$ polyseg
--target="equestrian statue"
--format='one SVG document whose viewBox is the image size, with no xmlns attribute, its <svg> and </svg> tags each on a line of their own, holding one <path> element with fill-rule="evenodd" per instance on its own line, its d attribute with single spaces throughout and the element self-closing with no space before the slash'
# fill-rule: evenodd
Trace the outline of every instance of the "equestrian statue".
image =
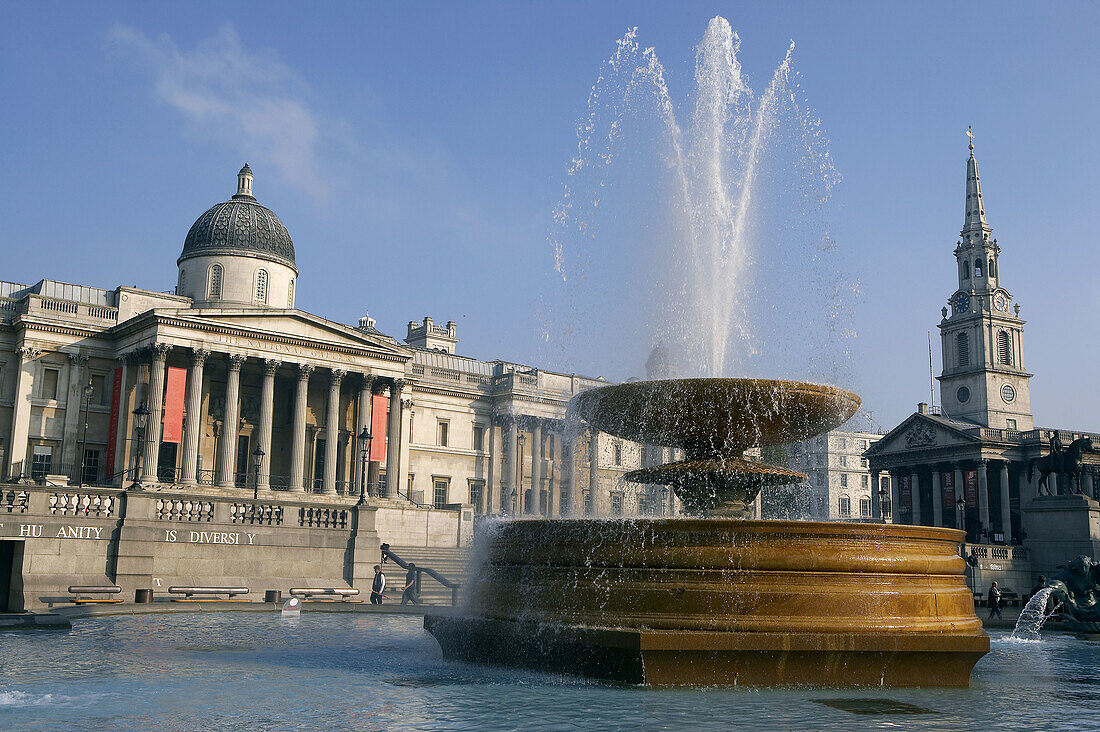
<svg viewBox="0 0 1100 732">
<path fill-rule="evenodd" d="M 1093 451 L 1093 444 L 1090 437 L 1083 437 L 1075 440 L 1067 447 L 1063 446 L 1059 433 L 1055 431 L 1050 440 L 1050 453 L 1046 456 L 1030 459 L 1028 466 L 1028 482 L 1031 483 L 1036 467 L 1039 471 L 1038 495 L 1051 494 L 1047 481 L 1049 474 L 1069 475 L 1076 478 L 1077 488 L 1076 492 L 1080 493 L 1080 479 L 1084 463 L 1083 458 L 1085 454 Z M 1061 492 L 1061 484 L 1058 491 Z"/>
</svg>

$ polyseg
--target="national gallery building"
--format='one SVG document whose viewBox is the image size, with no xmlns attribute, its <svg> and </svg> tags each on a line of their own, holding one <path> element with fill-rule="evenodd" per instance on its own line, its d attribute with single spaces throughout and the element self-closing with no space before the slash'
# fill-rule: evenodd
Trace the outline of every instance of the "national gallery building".
<svg viewBox="0 0 1100 732">
<path fill-rule="evenodd" d="M 11 484 L 131 486 L 222 493 L 332 500 L 366 493 L 369 500 L 406 502 L 439 508 L 467 505 L 480 513 L 621 515 L 668 513 L 673 507 L 669 491 L 624 487 L 621 474 L 642 464 L 641 447 L 587 431 L 566 439 L 565 410 L 570 397 L 604 380 L 550 372 L 501 360 L 487 362 L 456 355 L 456 324 L 437 325 L 431 318 L 410 322 L 403 342 L 381 332 L 368 315 L 351 327 L 296 309 L 295 286 L 299 275 L 291 237 L 277 216 L 253 197 L 253 173 L 247 165 L 238 174 L 237 194 L 202 214 L 187 233 L 178 261 L 178 280 L 172 294 L 127 287 L 109 290 L 45 280 L 31 286 L 0 281 L 0 476 Z"/>
<path fill-rule="evenodd" d="M 894 523 L 965 528 L 970 542 L 1023 545 L 1020 550 L 976 549 L 991 567 L 1006 567 L 1013 561 L 1029 557 L 1036 572 L 1047 572 L 1077 554 L 1100 555 L 1100 454 L 1086 449 L 1088 438 L 1100 449 L 1100 434 L 1074 429 L 1049 429 L 1034 425 L 1024 353 L 1021 308 L 1000 280 L 1001 249 L 987 221 L 978 169 L 971 142 L 967 164 L 965 221 L 953 253 L 957 286 L 940 314 L 942 369 L 939 378 L 942 406 L 918 405 L 918 410 L 865 451 L 875 486 L 879 476 L 890 476 L 890 490 L 872 494 L 874 515 L 890 517 Z M 1061 466 L 1045 475 L 1052 451 L 1057 453 Z"/>
</svg>

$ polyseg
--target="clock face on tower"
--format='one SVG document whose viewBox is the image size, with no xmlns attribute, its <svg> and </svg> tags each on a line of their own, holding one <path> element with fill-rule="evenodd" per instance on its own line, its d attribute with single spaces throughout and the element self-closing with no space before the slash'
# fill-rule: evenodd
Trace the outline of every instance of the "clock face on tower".
<svg viewBox="0 0 1100 732">
<path fill-rule="evenodd" d="M 998 292 L 994 299 L 994 306 L 997 310 L 1004 311 L 1008 310 L 1009 300 L 1004 293 Z"/>
<path fill-rule="evenodd" d="M 968 294 L 964 292 L 959 292 L 953 297 L 952 302 L 956 314 L 967 312 L 969 309 L 970 299 Z"/>
</svg>

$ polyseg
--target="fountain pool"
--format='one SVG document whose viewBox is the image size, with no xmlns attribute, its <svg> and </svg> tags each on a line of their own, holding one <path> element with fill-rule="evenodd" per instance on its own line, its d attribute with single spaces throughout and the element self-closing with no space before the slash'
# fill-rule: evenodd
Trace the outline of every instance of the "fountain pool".
<svg viewBox="0 0 1100 732">
<path fill-rule="evenodd" d="M 1081 710 L 1100 704 L 1100 643 L 1048 632 L 1040 643 L 1014 643 L 1005 632 L 993 632 L 992 651 L 976 665 L 970 689 L 861 689 L 857 690 L 706 688 L 662 689 L 593 683 L 571 677 L 447 662 L 416 616 L 306 612 L 292 620 L 275 613 L 203 613 L 75 619 L 72 632 L 44 636 L 42 632 L 0 635 L 0 729 L 134 729 L 275 730 L 326 727 L 357 730 L 674 729 L 786 728 L 841 729 L 896 726 L 938 730 L 988 729 L 991 723 L 1023 729 L 1080 729 Z"/>
</svg>

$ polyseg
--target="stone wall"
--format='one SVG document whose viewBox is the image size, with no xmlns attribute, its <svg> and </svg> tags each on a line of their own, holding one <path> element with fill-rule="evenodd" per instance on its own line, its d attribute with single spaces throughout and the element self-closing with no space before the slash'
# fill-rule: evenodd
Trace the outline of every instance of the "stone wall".
<svg viewBox="0 0 1100 732">
<path fill-rule="evenodd" d="M 468 542 L 473 510 L 467 505 L 434 510 L 415 507 L 313 503 L 276 500 L 253 500 L 172 492 L 128 492 L 111 489 L 85 489 L 0 485 L 0 541 L 13 542 L 15 556 L 7 597 L 0 600 L 10 610 L 37 609 L 67 602 L 69 585 L 116 584 L 122 588 L 122 599 L 132 600 L 136 589 L 151 588 L 156 596 L 167 596 L 169 586 L 241 586 L 250 588 L 249 599 L 261 599 L 265 589 L 288 590 L 292 586 L 357 587 L 366 593 L 382 540 L 397 545 L 453 547 Z"/>
</svg>

